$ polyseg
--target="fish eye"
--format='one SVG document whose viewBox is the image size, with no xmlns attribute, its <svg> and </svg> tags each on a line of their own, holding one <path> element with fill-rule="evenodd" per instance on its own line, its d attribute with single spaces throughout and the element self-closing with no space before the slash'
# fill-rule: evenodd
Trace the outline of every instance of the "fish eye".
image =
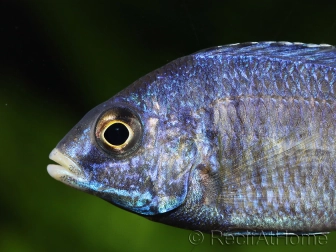
<svg viewBox="0 0 336 252">
<path fill-rule="evenodd" d="M 134 152 L 140 144 L 142 136 L 142 126 L 139 118 L 135 112 L 130 109 L 123 107 L 115 107 L 103 113 L 101 117 L 98 120 L 96 126 L 95 134 L 98 145 L 102 148 L 107 152 L 117 157 L 122 157 L 130 154 Z"/>
<path fill-rule="evenodd" d="M 131 128 L 126 124 L 120 121 L 114 120 L 108 124 L 105 128 L 102 134 L 102 139 L 106 141 L 106 144 L 113 146 L 115 148 L 120 148 L 127 144 L 128 140 L 132 137 L 133 133 Z"/>
</svg>

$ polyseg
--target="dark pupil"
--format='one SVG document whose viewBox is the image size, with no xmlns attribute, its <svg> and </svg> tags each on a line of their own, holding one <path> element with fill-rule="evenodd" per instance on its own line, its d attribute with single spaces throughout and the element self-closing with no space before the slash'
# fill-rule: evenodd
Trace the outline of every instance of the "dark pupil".
<svg viewBox="0 0 336 252">
<path fill-rule="evenodd" d="M 120 145 L 124 143 L 125 143 L 129 136 L 129 132 L 127 128 L 124 124 L 120 123 L 115 123 L 108 127 L 104 133 L 104 136 L 107 142 L 108 142 L 112 145 Z"/>
</svg>

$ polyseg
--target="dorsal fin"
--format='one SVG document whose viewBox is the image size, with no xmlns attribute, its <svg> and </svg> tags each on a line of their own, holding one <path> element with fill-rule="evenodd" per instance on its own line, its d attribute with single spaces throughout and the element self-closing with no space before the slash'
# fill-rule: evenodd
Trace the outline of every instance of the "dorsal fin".
<svg viewBox="0 0 336 252">
<path fill-rule="evenodd" d="M 193 54 L 196 57 L 212 57 L 220 55 L 235 56 L 255 56 L 275 58 L 294 61 L 299 61 L 307 63 L 311 63 L 325 65 L 332 67 L 336 67 L 336 47 L 326 44 L 307 44 L 295 42 L 296 43 L 286 42 L 275 42 L 271 41 L 269 42 L 252 42 L 244 43 L 232 44 L 221 46 L 214 47 L 199 51 Z"/>
</svg>

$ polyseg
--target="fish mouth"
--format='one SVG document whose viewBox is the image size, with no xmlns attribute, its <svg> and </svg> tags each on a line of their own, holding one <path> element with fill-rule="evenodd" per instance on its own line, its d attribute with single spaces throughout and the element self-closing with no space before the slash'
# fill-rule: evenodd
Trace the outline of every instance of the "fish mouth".
<svg viewBox="0 0 336 252">
<path fill-rule="evenodd" d="M 78 189 L 83 190 L 85 189 L 83 185 L 84 185 L 86 181 L 84 173 L 82 171 L 79 166 L 68 157 L 63 154 L 56 148 L 54 149 L 53 149 L 49 156 L 50 159 L 59 164 L 50 164 L 47 166 L 47 170 L 50 176 L 57 180 L 70 186 Z"/>
</svg>

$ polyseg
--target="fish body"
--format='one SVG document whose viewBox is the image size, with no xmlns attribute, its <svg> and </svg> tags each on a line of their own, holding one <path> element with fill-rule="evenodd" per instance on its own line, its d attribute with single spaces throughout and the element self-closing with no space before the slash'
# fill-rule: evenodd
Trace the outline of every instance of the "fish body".
<svg viewBox="0 0 336 252">
<path fill-rule="evenodd" d="M 226 45 L 201 51 L 178 59 L 146 75 L 105 102 L 92 109 L 60 142 L 52 152 L 49 157 L 61 165 L 48 165 L 48 173 L 56 179 L 76 188 L 97 196 L 127 210 L 144 216 L 151 220 L 183 228 L 205 231 L 220 230 L 229 234 L 237 234 L 267 232 L 294 233 L 315 233 L 336 230 L 336 97 L 336 50 L 333 46 L 282 42 L 263 42 Z"/>
</svg>

